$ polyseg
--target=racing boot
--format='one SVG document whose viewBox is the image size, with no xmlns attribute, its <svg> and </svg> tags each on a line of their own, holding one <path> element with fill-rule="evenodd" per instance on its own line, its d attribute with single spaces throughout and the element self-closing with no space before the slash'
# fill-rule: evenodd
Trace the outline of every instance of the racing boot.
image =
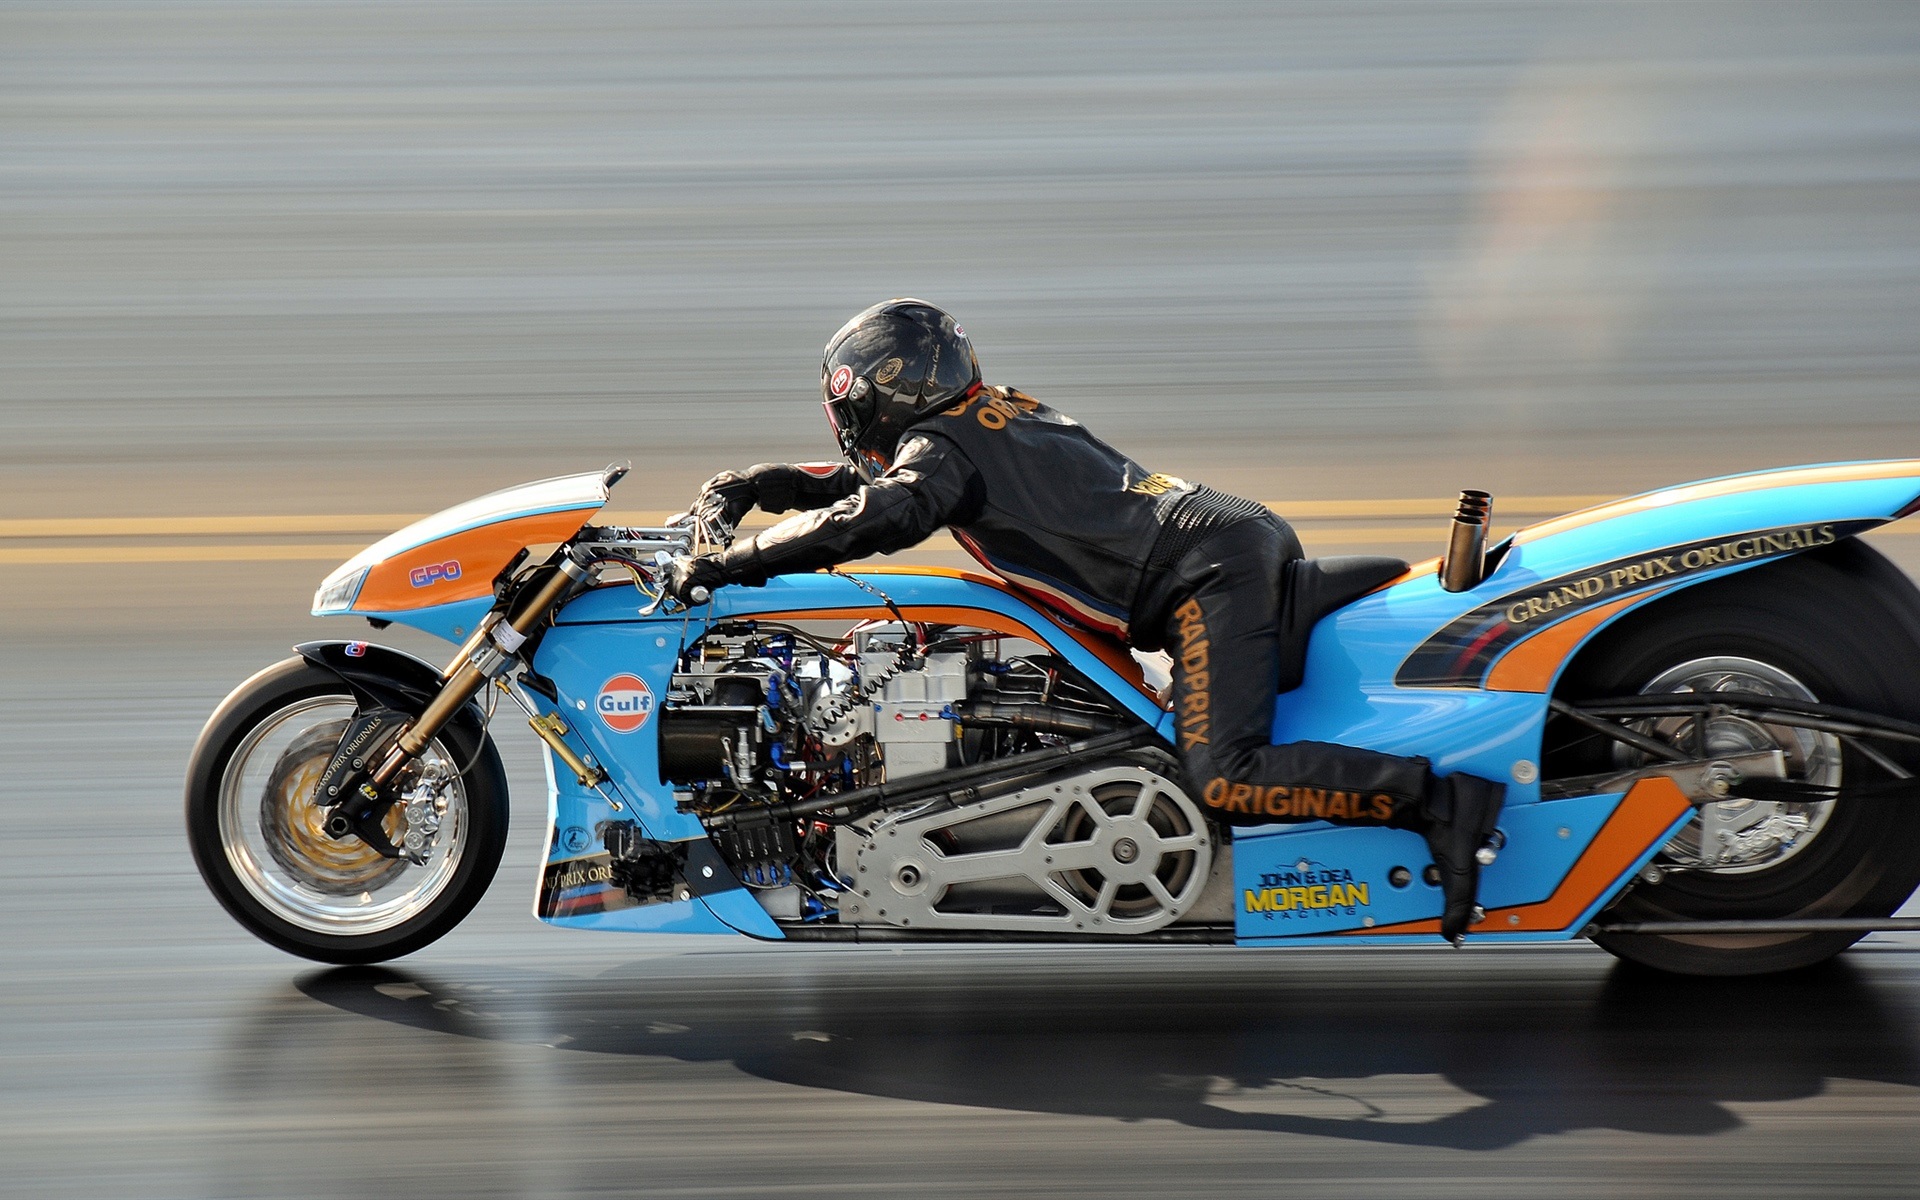
<svg viewBox="0 0 1920 1200">
<path fill-rule="evenodd" d="M 1464 773 L 1430 778 L 1420 825 L 1439 875 L 1444 900 L 1439 932 L 1457 948 L 1475 914 L 1481 865 L 1494 861 L 1492 840 L 1505 793 L 1505 785 Z"/>
</svg>

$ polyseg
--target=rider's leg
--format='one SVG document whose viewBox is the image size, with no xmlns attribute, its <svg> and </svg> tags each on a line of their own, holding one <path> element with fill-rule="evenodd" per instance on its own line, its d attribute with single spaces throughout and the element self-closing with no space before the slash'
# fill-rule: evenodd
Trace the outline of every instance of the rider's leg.
<svg viewBox="0 0 1920 1200">
<path fill-rule="evenodd" d="M 1422 831 L 1441 870 L 1446 902 L 1442 932 L 1456 938 L 1468 922 L 1477 886 L 1475 852 L 1490 833 L 1504 793 L 1501 786 L 1461 775 L 1435 779 L 1427 761 L 1320 742 L 1271 743 L 1278 660 L 1278 621 L 1282 567 L 1301 552 L 1291 530 L 1278 520 L 1240 522 L 1211 537 L 1176 566 L 1180 596 L 1173 605 L 1164 641 L 1173 657 L 1173 699 L 1178 745 L 1186 772 L 1203 803 L 1225 821 L 1236 824 L 1325 820 L 1341 824 L 1385 825 Z"/>
<path fill-rule="evenodd" d="M 1173 659 L 1173 702 L 1183 763 L 1201 801 L 1227 822 L 1241 824 L 1324 819 L 1351 824 L 1387 824 L 1417 809 L 1425 797 L 1430 776 L 1427 761 L 1318 742 L 1271 743 L 1278 662 L 1278 620 L 1282 567 L 1300 554 L 1291 531 L 1278 521 L 1255 520 L 1228 527 L 1191 552 L 1177 566 L 1185 595 L 1173 605 L 1165 640 Z"/>
</svg>

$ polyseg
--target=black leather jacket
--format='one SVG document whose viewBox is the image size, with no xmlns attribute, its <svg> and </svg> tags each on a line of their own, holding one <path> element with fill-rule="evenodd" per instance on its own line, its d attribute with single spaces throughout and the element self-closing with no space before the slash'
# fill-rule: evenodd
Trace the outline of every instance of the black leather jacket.
<svg viewBox="0 0 1920 1200">
<path fill-rule="evenodd" d="M 803 464 L 764 479 L 759 505 L 768 511 L 807 510 L 729 548 L 717 561 L 729 582 L 761 582 L 768 576 L 813 570 L 915 545 L 944 525 L 980 563 L 1056 614 L 1151 649 L 1160 647 L 1169 597 L 1151 585 L 1206 535 L 1237 521 L 1272 515 L 1262 506 L 1144 468 L 1097 438 L 1074 420 L 1012 389 L 993 388 L 909 428 L 898 447 L 891 470 L 866 487 L 848 466 Z"/>
</svg>

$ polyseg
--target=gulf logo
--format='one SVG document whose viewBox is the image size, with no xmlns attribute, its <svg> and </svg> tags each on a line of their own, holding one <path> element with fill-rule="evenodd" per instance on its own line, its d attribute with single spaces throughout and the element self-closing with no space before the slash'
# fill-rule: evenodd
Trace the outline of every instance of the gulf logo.
<svg viewBox="0 0 1920 1200">
<path fill-rule="evenodd" d="M 603 684 L 596 699 L 595 708 L 603 724 L 613 732 L 625 734 L 637 731 L 646 724 L 655 707 L 654 695 L 644 680 L 634 675 L 623 673 L 612 677 Z"/>
</svg>

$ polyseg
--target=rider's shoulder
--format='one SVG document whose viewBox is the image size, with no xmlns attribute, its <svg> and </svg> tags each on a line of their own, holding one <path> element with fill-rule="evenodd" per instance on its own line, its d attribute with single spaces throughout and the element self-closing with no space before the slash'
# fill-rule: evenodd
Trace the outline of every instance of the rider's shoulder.
<svg viewBox="0 0 1920 1200">
<path fill-rule="evenodd" d="M 977 429 L 994 432 L 1004 429 L 1009 422 L 1022 419 L 1061 424 L 1077 424 L 1071 418 L 1019 389 L 1005 386 L 991 385 L 982 388 L 975 394 L 941 411 L 918 428 L 950 433 Z"/>
</svg>

